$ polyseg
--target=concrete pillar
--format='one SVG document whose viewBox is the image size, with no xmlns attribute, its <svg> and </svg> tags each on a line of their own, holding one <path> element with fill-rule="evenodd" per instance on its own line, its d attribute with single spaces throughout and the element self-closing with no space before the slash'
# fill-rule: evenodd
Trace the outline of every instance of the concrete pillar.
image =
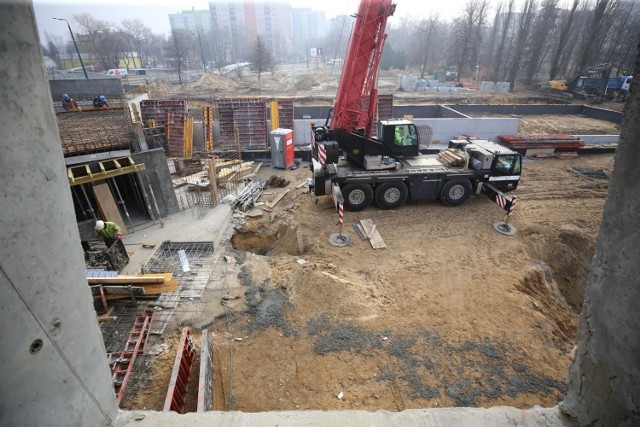
<svg viewBox="0 0 640 427">
<path fill-rule="evenodd" d="M 625 116 L 615 161 L 615 169 L 612 175 L 596 249 L 590 273 L 585 282 L 585 300 L 578 333 L 577 358 L 570 370 L 570 381 L 568 393 L 562 405 L 563 409 L 576 419 L 579 425 L 626 426 L 640 426 L 640 196 L 640 94 L 640 80 L 633 81 L 632 94 L 626 105 Z M 640 75 L 640 55 L 636 59 L 634 75 Z"/>
<path fill-rule="evenodd" d="M 83 257 L 57 127 L 45 74 L 31 3 L 24 1 L 0 2 L 0 100 L 0 210 L 0 338 L 0 426 L 49 426 L 53 425 L 106 426 L 114 420 L 117 410 L 103 343 L 85 277 Z"/>
</svg>

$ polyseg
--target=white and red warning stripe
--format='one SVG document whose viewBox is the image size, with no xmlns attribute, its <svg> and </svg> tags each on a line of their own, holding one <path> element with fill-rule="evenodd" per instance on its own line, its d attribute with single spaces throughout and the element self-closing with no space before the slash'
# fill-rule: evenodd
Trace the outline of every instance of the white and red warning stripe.
<svg viewBox="0 0 640 427">
<path fill-rule="evenodd" d="M 504 209 L 507 204 L 507 200 L 506 197 L 500 194 L 496 194 L 495 199 L 496 204 L 497 204 L 502 208 Z"/>
<path fill-rule="evenodd" d="M 318 161 L 323 165 L 325 164 L 327 155 L 326 152 L 326 150 L 323 144 L 317 144 L 318 150 Z"/>
<path fill-rule="evenodd" d="M 509 207 L 508 214 L 506 215 L 510 216 L 512 215 L 517 201 L 517 196 L 514 195 L 513 197 L 512 195 L 511 206 Z"/>
<path fill-rule="evenodd" d="M 344 210 L 343 203 L 338 202 L 338 225 L 341 226 L 343 225 L 344 219 Z"/>
</svg>

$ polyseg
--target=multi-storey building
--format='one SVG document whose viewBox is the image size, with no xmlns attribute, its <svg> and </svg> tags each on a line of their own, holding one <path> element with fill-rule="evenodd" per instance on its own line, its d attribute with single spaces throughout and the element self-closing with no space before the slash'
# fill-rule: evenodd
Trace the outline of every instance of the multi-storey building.
<svg viewBox="0 0 640 427">
<path fill-rule="evenodd" d="M 185 30 L 194 33 L 207 34 L 211 31 L 212 25 L 210 12 L 207 10 L 189 10 L 174 14 L 169 14 L 170 25 L 172 30 Z"/>
</svg>

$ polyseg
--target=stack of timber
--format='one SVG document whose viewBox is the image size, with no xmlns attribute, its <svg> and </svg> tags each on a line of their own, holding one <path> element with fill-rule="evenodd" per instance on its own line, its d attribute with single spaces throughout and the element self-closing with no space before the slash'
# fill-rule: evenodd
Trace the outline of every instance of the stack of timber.
<svg viewBox="0 0 640 427">
<path fill-rule="evenodd" d="M 541 149 L 555 149 L 559 148 L 564 149 L 578 149 L 584 147 L 584 142 L 578 137 L 565 134 L 540 134 L 536 135 L 500 135 L 498 136 L 502 144 L 514 150 Z"/>
<path fill-rule="evenodd" d="M 177 290 L 177 280 L 172 280 L 172 273 L 162 273 L 158 274 L 130 275 L 120 275 L 113 277 L 88 277 L 87 280 L 90 286 L 100 286 L 105 295 L 106 300 L 111 300 L 155 296 L 167 292 L 173 292 Z"/>
<path fill-rule="evenodd" d="M 465 166 L 467 159 L 467 154 L 457 149 L 448 149 L 443 151 L 438 154 L 438 160 L 447 166 Z"/>
<path fill-rule="evenodd" d="M 247 162 L 233 161 L 237 163 L 228 166 L 220 168 L 217 173 L 218 184 L 222 184 L 226 182 L 241 179 L 246 175 L 251 174 L 253 167 L 253 162 Z M 216 168 L 219 166 L 216 162 Z"/>
</svg>

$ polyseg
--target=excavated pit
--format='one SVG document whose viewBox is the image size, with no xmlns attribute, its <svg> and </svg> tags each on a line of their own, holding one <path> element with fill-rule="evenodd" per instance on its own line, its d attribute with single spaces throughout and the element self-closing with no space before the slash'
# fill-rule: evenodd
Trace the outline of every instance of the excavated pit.
<svg viewBox="0 0 640 427">
<path fill-rule="evenodd" d="M 578 314 L 582 308 L 584 297 L 583 281 L 589 270 L 591 260 L 595 252 L 595 245 L 594 240 L 575 229 L 560 230 L 556 235 L 543 235 L 528 229 L 531 239 L 526 251 L 532 259 L 533 268 L 538 273 L 527 272 L 527 276 L 523 280 L 525 289 L 531 289 L 531 280 L 538 283 L 537 290 L 541 292 L 544 286 L 546 296 L 554 300 L 561 306 L 569 307 Z"/>
<path fill-rule="evenodd" d="M 231 243 L 234 249 L 254 253 L 258 255 L 298 255 L 299 251 L 295 228 L 286 225 L 280 226 L 276 231 L 259 225 L 249 225 L 235 231 L 231 239 Z"/>
<path fill-rule="evenodd" d="M 234 249 L 236 249 L 261 255 L 266 255 L 271 250 L 278 239 L 277 236 L 277 232 L 269 234 L 264 232 L 240 229 L 235 231 L 235 232 L 231 239 L 231 243 Z"/>
</svg>

